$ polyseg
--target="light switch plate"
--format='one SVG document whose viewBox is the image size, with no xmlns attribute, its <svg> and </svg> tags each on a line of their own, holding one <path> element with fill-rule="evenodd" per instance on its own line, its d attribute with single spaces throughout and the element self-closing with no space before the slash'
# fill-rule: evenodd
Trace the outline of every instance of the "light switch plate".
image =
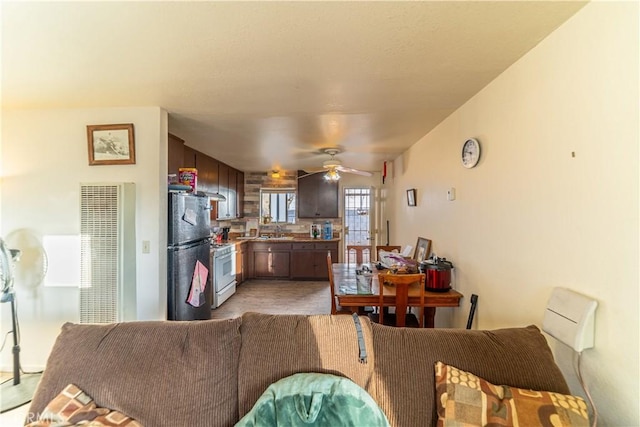
<svg viewBox="0 0 640 427">
<path fill-rule="evenodd" d="M 456 192 L 455 188 L 452 187 L 447 190 L 447 200 L 450 201 L 454 201 L 456 197 Z"/>
</svg>

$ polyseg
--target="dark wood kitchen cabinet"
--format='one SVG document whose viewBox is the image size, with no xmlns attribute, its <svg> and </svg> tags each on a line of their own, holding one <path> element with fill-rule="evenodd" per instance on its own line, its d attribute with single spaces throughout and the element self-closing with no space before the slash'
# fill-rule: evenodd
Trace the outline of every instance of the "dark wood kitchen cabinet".
<svg viewBox="0 0 640 427">
<path fill-rule="evenodd" d="M 217 192 L 218 184 L 218 161 L 215 159 L 201 152 L 196 152 L 196 168 L 198 171 L 198 191 L 213 193 Z"/>
<path fill-rule="evenodd" d="M 218 168 L 218 192 L 225 197 L 226 201 L 218 201 L 217 216 L 217 220 L 227 220 L 232 218 L 229 211 L 229 166 L 219 161 Z"/>
<path fill-rule="evenodd" d="M 184 156 L 185 151 L 184 140 L 176 136 L 169 133 L 168 136 L 168 175 L 175 175 L 174 181 L 178 183 L 179 175 L 179 168 L 185 167 L 184 164 L 185 154 Z"/>
<path fill-rule="evenodd" d="M 322 172 L 303 177 L 298 180 L 298 189 L 296 202 L 298 206 L 298 218 L 337 218 L 339 211 L 339 187 L 338 182 L 329 182 L 324 180 Z"/>
<path fill-rule="evenodd" d="M 244 217 L 244 173 L 212 157 L 185 145 L 185 141 L 169 132 L 168 137 L 168 174 L 176 174 L 175 181 L 179 180 L 179 168 L 196 168 L 198 172 L 198 191 L 221 194 L 228 200 L 224 201 L 212 202 L 211 220 L 228 220 Z"/>
<path fill-rule="evenodd" d="M 244 218 L 244 200 L 245 196 L 244 185 L 244 173 L 240 171 L 237 171 L 236 188 L 236 209 L 238 218 Z"/>
<path fill-rule="evenodd" d="M 183 164 L 179 167 L 191 168 L 195 168 L 196 166 L 196 155 L 197 151 L 194 149 L 190 147 L 186 146 L 184 146 L 183 157 Z"/>
<path fill-rule="evenodd" d="M 291 279 L 328 280 L 327 253 L 330 250 L 333 261 L 338 259 L 338 242 L 301 242 L 292 244 L 291 257 L 291 268 L 290 275 Z"/>
<path fill-rule="evenodd" d="M 240 284 L 248 278 L 248 252 L 247 248 L 248 246 L 246 242 L 242 242 L 240 243 L 236 243 L 236 278 L 237 284 Z"/>
<path fill-rule="evenodd" d="M 249 270 L 248 278 L 274 279 L 315 280 L 328 280 L 328 274 L 326 257 L 329 250 L 334 260 L 338 260 L 338 241 L 284 242 L 285 241 L 264 242 L 248 241 Z"/>
<path fill-rule="evenodd" d="M 278 278 L 285 279 L 289 278 L 290 270 L 290 244 L 276 243 L 251 243 L 249 252 L 250 258 L 250 263 L 249 267 L 251 277 L 256 278 Z"/>
<path fill-rule="evenodd" d="M 221 162 L 220 161 L 218 174 L 219 180 L 219 192 L 227 199 L 224 201 L 219 201 L 217 209 L 217 220 L 229 220 L 241 217 L 240 213 L 243 207 L 239 206 L 238 197 L 238 193 L 242 192 L 242 200 L 244 200 L 244 174 L 242 174 L 242 185 L 239 184 L 238 176 L 241 172 Z"/>
<path fill-rule="evenodd" d="M 237 170 L 233 168 L 229 167 L 228 170 L 228 180 L 227 203 L 227 217 L 232 218 L 238 218 L 237 209 Z"/>
</svg>

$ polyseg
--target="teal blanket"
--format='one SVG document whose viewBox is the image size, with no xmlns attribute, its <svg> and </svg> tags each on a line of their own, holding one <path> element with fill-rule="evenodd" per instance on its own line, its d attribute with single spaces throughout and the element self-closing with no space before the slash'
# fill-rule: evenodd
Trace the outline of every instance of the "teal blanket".
<svg viewBox="0 0 640 427">
<path fill-rule="evenodd" d="M 257 401 L 251 410 L 237 423 L 235 427 L 256 427 L 277 426 L 298 427 L 329 426 L 380 427 L 389 426 L 386 416 L 367 392 L 349 379 L 329 374 L 313 373 L 299 373 L 282 379 L 270 385 Z"/>
</svg>

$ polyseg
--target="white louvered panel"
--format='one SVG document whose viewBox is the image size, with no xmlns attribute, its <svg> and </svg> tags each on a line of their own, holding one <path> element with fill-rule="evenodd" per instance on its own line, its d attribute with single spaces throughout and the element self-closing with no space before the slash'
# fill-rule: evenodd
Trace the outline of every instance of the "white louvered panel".
<svg viewBox="0 0 640 427">
<path fill-rule="evenodd" d="M 124 228 L 133 226 L 123 221 L 125 208 L 124 192 L 127 184 L 83 184 L 81 188 L 81 274 L 80 297 L 80 323 L 110 323 L 123 320 L 123 306 L 125 294 L 131 295 L 123 286 L 132 286 L 135 296 L 135 280 L 124 283 L 124 269 L 123 260 L 127 259 L 135 263 L 135 254 L 125 254 L 125 239 L 127 232 Z"/>
</svg>

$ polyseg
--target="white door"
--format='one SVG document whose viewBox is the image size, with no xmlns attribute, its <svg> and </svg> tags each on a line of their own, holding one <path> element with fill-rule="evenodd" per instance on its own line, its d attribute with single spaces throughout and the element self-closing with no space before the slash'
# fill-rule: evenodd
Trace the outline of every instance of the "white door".
<svg viewBox="0 0 640 427">
<path fill-rule="evenodd" d="M 372 257 L 374 241 L 372 237 L 372 221 L 374 217 L 374 189 L 369 187 L 362 187 L 358 188 L 345 188 L 344 193 L 343 214 L 345 234 L 344 243 L 344 261 L 350 263 L 355 263 L 370 262 L 375 259 Z"/>
</svg>

